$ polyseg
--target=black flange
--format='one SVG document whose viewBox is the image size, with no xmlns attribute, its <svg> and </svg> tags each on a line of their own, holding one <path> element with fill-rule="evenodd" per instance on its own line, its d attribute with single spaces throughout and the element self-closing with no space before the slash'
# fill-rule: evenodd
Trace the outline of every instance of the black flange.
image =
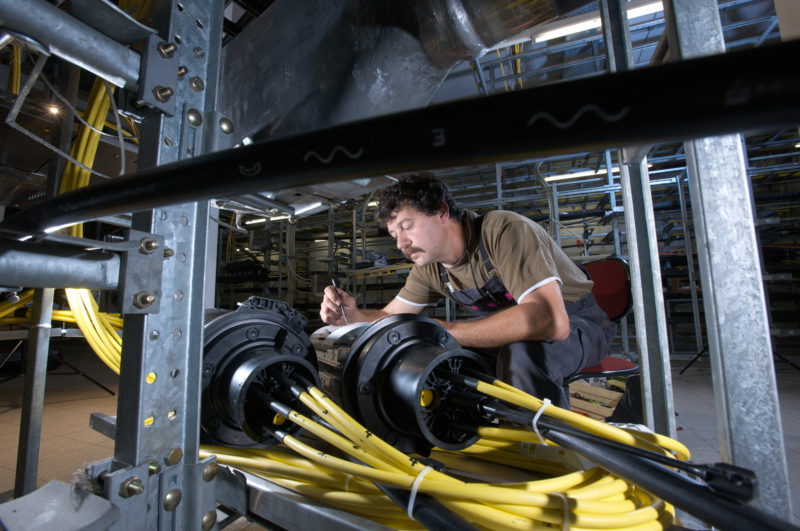
<svg viewBox="0 0 800 531">
<path fill-rule="evenodd" d="M 485 361 L 476 353 L 463 349 L 447 331 L 433 320 L 413 314 L 400 314 L 385 318 L 373 324 L 362 333 L 353 345 L 342 370 L 342 400 L 344 408 L 370 430 L 400 450 L 427 455 L 433 446 L 451 450 L 463 449 L 478 440 L 475 429 L 481 419 L 478 407 L 456 398 L 467 390 L 450 381 L 451 377 L 466 370 L 487 374 L 489 370 Z"/>
<path fill-rule="evenodd" d="M 276 442 L 269 434 L 276 429 L 295 434 L 299 429 L 269 409 L 269 401 L 276 400 L 289 405 L 296 401 L 288 388 L 296 376 L 319 385 L 315 350 L 303 329 L 307 319 L 283 302 L 252 296 L 235 311 L 208 309 L 206 316 L 202 387 L 201 442 L 209 444 L 219 444 L 235 447 L 267 447 Z"/>
</svg>

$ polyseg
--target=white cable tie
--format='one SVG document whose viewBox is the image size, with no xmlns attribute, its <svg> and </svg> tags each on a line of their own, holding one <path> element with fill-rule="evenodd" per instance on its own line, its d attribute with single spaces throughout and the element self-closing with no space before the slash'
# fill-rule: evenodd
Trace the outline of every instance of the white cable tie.
<svg viewBox="0 0 800 531">
<path fill-rule="evenodd" d="M 39 323 L 34 326 L 38 328 L 43 328 L 50 329 L 52 328 L 51 323 Z"/>
<path fill-rule="evenodd" d="M 560 498 L 563 502 L 564 514 L 563 530 L 568 531 L 570 527 L 570 516 L 569 503 L 567 498 L 565 494 L 561 492 L 553 491 L 548 494 L 554 495 Z"/>
<path fill-rule="evenodd" d="M 432 468 L 431 466 L 426 466 L 417 476 L 412 485 L 410 493 L 407 511 L 408 517 L 413 520 L 413 510 L 416 497 L 419 486 L 421 482 L 424 477 Z"/>
<path fill-rule="evenodd" d="M 538 427 L 538 421 L 541 416 L 545 410 L 551 403 L 550 399 L 546 398 L 543 401 L 542 405 L 535 415 L 532 420 L 532 427 L 542 444 L 547 444 L 545 440 L 540 433 Z"/>
<path fill-rule="evenodd" d="M 347 476 L 344 487 L 345 492 L 349 492 L 349 484 L 352 477 L 351 475 L 347 474 Z"/>
</svg>

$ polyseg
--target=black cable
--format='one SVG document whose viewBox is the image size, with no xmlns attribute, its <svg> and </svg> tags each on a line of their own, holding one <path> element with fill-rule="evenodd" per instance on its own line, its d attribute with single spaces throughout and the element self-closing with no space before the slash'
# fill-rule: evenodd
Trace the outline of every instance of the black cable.
<svg viewBox="0 0 800 531">
<path fill-rule="evenodd" d="M 549 429 L 547 437 L 560 446 L 574 451 L 603 468 L 704 521 L 722 529 L 747 531 L 766 530 L 793 530 L 800 531 L 800 528 L 775 516 L 748 505 L 737 503 L 715 495 L 705 486 L 658 464 L 628 452 L 596 444 L 567 433 Z"/>
<path fill-rule="evenodd" d="M 555 431 L 573 436 L 589 442 L 597 444 L 684 471 L 703 480 L 711 492 L 742 502 L 750 501 L 755 494 L 756 478 L 752 471 L 726 463 L 700 464 L 679 460 L 651 451 L 604 438 L 584 431 L 557 420 L 546 418 L 541 418 L 536 422 L 545 434 Z M 480 404 L 481 409 L 487 416 L 508 420 L 524 426 L 530 425 L 534 416 L 532 412 L 501 405 L 495 401 Z"/>
</svg>

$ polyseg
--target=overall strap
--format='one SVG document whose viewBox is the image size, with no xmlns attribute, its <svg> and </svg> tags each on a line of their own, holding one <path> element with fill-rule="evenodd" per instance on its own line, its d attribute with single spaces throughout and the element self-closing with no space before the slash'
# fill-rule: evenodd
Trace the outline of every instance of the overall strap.
<svg viewBox="0 0 800 531">
<path fill-rule="evenodd" d="M 485 216 L 481 216 L 476 219 L 476 224 L 478 239 L 478 246 L 482 261 L 484 266 L 487 273 L 491 274 L 494 269 L 494 267 L 489 258 L 488 253 L 485 247 L 482 235 L 482 224 Z M 496 275 L 496 271 L 494 274 Z"/>
</svg>

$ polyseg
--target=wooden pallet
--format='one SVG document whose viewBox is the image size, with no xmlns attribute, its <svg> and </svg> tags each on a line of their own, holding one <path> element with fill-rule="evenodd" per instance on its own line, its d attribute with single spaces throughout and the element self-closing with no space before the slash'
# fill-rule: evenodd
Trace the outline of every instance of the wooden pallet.
<svg viewBox="0 0 800 531">
<path fill-rule="evenodd" d="M 604 420 L 612 415 L 616 407 L 622 396 L 622 393 L 615 391 L 592 385 L 584 381 L 577 381 L 569 384 L 570 406 L 571 410 L 585 415 L 598 420 Z"/>
</svg>

